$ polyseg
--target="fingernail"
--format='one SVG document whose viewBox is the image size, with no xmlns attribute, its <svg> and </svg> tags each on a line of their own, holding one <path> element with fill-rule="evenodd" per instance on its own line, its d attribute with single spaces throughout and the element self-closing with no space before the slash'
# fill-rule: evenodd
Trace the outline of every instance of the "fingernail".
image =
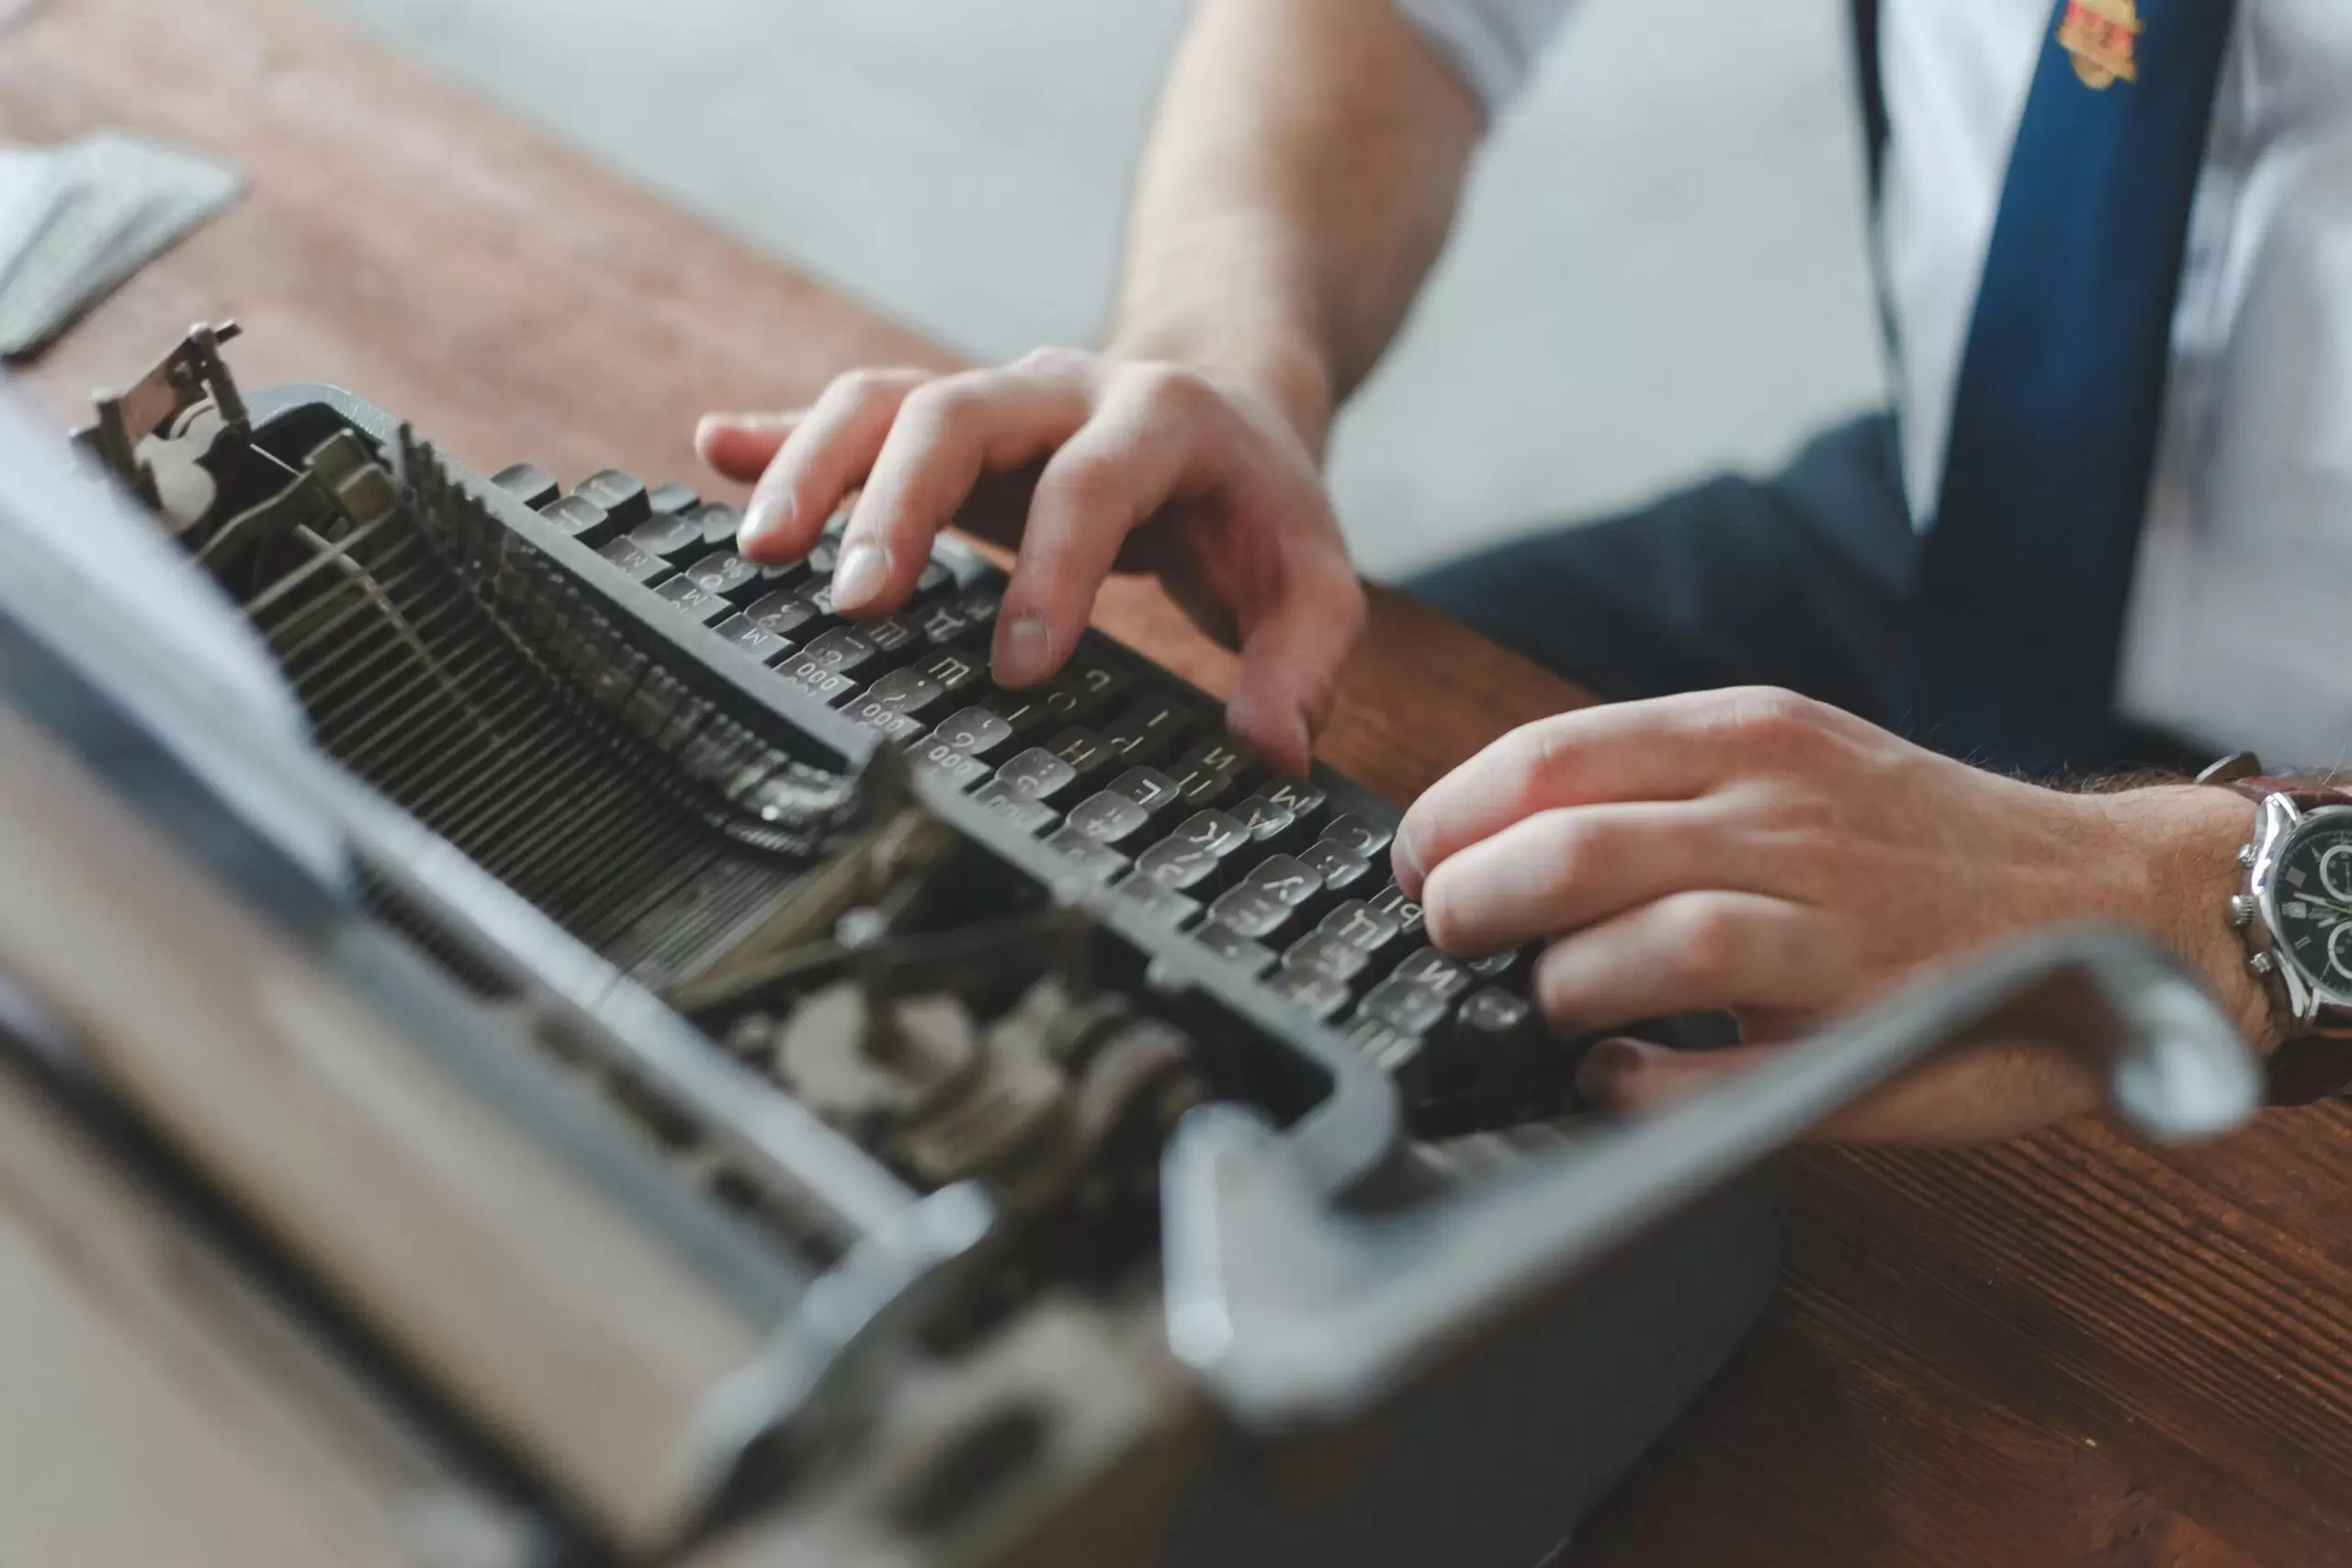
<svg viewBox="0 0 2352 1568">
<path fill-rule="evenodd" d="M 832 582 L 835 604 L 844 609 L 855 609 L 878 596 L 887 586 L 890 570 L 888 554 L 883 547 L 869 541 L 861 541 L 851 546 L 839 559 Z"/>
<path fill-rule="evenodd" d="M 1419 857 L 1408 838 L 1400 834 L 1394 841 L 1392 852 L 1392 866 L 1398 883 L 1408 886 L 1417 886 L 1424 874 Z"/>
<path fill-rule="evenodd" d="M 1001 668 L 1006 683 L 1018 686 L 1042 681 L 1050 673 L 1053 655 L 1052 634 L 1042 617 L 1026 612 L 1012 618 L 1005 626 Z"/>
<path fill-rule="evenodd" d="M 788 525 L 793 518 L 795 509 L 790 495 L 764 491 L 752 497 L 739 530 L 739 543 L 746 547 L 755 545 Z"/>
</svg>

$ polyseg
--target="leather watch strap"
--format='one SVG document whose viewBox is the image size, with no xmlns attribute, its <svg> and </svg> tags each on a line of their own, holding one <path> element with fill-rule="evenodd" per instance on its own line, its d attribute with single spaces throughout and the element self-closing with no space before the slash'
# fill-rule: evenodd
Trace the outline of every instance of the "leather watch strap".
<svg viewBox="0 0 2352 1568">
<path fill-rule="evenodd" d="M 2300 1106 L 2335 1096 L 2352 1085 L 2352 1040 L 2307 1036 L 2285 1041 L 2266 1062 L 2268 1103 L 2277 1106 Z M 2257 775 L 2213 780 L 2258 804 L 2271 795 L 2284 795 L 2300 811 L 2352 805 L 2352 791 L 2319 784 L 2309 779 L 2283 776 Z"/>
<path fill-rule="evenodd" d="M 2259 807 L 2267 795 L 2282 795 L 2293 802 L 2297 811 L 2315 811 L 2324 806 L 2352 806 L 2352 790 L 2336 789 L 2325 784 L 2313 784 L 2310 779 L 2278 778 L 2258 774 L 2249 779 L 2232 779 L 2227 785 Z"/>
</svg>

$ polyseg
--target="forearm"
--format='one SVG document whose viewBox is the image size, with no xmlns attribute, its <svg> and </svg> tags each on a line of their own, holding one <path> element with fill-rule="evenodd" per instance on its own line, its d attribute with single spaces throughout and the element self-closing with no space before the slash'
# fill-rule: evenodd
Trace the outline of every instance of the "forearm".
<svg viewBox="0 0 2352 1568">
<path fill-rule="evenodd" d="M 1319 454 L 1335 408 L 1372 368 L 1391 340 L 1442 246 L 1484 120 L 1480 109 L 1456 75 L 1383 0 L 1204 0 L 1173 65 L 1140 173 L 1130 221 L 1127 261 L 1106 341 L 1116 352 L 1179 361 L 1243 386 L 1275 403 Z"/>
</svg>

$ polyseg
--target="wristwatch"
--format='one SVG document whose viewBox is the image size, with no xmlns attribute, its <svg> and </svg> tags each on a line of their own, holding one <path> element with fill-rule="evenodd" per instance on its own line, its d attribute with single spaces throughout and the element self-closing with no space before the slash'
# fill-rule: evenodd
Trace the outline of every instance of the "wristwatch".
<svg viewBox="0 0 2352 1568">
<path fill-rule="evenodd" d="M 2352 793 L 2294 778 L 2265 776 L 2252 753 L 2237 753 L 2205 769 L 2197 782 L 2226 786 L 2257 803 L 2254 834 L 2239 852 L 2246 875 L 2243 890 L 2230 898 L 2227 915 L 2247 946 L 2247 965 L 2267 990 L 2282 1041 L 2267 1063 L 2272 1105 L 2301 1105 L 2340 1092 L 2352 1081 Z"/>
</svg>

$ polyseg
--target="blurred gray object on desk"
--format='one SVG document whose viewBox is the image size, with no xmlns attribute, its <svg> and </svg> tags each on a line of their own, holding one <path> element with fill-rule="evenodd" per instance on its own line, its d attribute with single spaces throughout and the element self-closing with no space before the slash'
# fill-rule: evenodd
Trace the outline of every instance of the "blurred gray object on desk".
<svg viewBox="0 0 2352 1568">
<path fill-rule="evenodd" d="M 209 157 L 119 132 L 102 132 L 62 146 L 0 148 L 0 358 L 15 361 L 34 355 L 130 276 L 234 199 L 243 186 L 237 171 Z"/>
</svg>

